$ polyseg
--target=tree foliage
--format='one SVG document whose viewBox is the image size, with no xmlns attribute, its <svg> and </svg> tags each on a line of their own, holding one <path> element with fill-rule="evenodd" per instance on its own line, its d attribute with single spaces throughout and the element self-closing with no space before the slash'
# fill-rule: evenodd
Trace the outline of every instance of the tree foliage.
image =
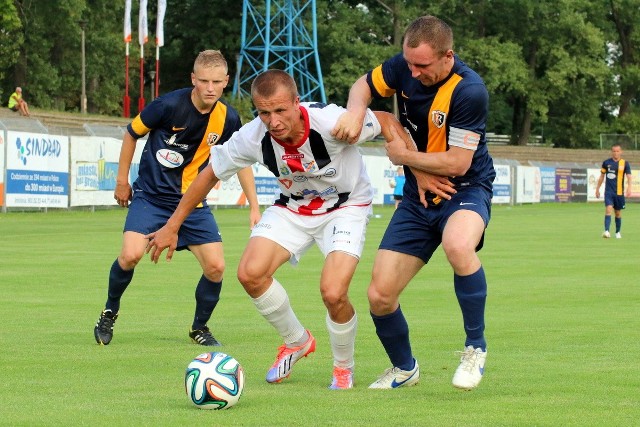
<svg viewBox="0 0 640 427">
<path fill-rule="evenodd" d="M 490 93 L 489 132 L 511 135 L 513 144 L 525 144 L 534 136 L 543 136 L 545 143 L 566 147 L 588 147 L 598 145 L 598 133 L 640 133 L 639 87 L 640 83 L 640 0 L 449 0 L 427 3 L 421 0 L 326 0 L 317 2 L 318 48 L 327 98 L 331 102 L 345 104 L 351 84 L 359 76 L 401 50 L 401 36 L 407 24 L 418 15 L 433 14 L 445 20 L 454 30 L 456 54 L 484 78 Z M 155 69 L 156 51 L 154 43 L 157 1 L 148 0 L 149 43 L 144 46 L 142 92 L 140 86 L 140 47 L 137 42 L 138 0 L 133 0 L 132 17 L 133 39 L 129 46 L 129 68 L 125 70 L 125 45 L 123 41 L 124 0 L 0 0 L 0 93 L 4 102 L 16 85 L 23 86 L 28 100 L 35 107 L 70 111 L 79 110 L 81 90 L 81 21 L 85 21 L 86 85 L 89 113 L 121 115 L 127 71 L 132 115 L 137 113 L 137 98 L 141 95 L 149 100 L 151 92 L 150 71 Z M 193 60 L 199 51 L 212 48 L 221 50 L 228 60 L 231 82 L 226 94 L 229 100 L 236 71 L 236 55 L 240 49 L 243 2 L 238 0 L 168 0 L 164 24 L 165 46 L 160 49 L 160 94 L 189 85 Z M 243 113 L 245 121 L 251 117 L 251 106 L 244 100 L 231 100 Z M 390 99 L 373 104 L 377 108 L 392 109 Z M 285 4 L 285 0 L 271 2 Z"/>
</svg>

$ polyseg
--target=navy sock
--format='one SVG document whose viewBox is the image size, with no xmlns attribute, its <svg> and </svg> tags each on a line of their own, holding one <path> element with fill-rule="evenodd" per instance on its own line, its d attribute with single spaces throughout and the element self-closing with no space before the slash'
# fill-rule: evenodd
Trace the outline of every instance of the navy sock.
<svg viewBox="0 0 640 427">
<path fill-rule="evenodd" d="M 198 284 L 195 292 L 196 306 L 194 318 L 192 326 L 192 330 L 201 329 L 207 324 L 219 300 L 222 285 L 222 281 L 218 282 L 212 282 L 202 275 Z"/>
<path fill-rule="evenodd" d="M 611 215 L 605 215 L 604 219 L 604 223 L 605 231 L 608 231 L 610 227 L 611 223 Z"/>
<path fill-rule="evenodd" d="M 484 318 L 485 305 L 487 292 L 487 284 L 483 268 L 481 267 L 477 272 L 467 276 L 459 276 L 454 274 L 454 286 L 456 295 L 462 312 L 465 332 L 466 336 L 465 347 L 471 345 L 475 348 L 479 347 L 486 352 L 486 342 L 484 336 L 484 331 L 485 327 Z"/>
<path fill-rule="evenodd" d="M 621 228 L 621 218 L 616 217 L 615 219 L 616 233 L 620 232 Z"/>
<path fill-rule="evenodd" d="M 109 276 L 108 298 L 105 307 L 115 313 L 119 311 L 121 297 L 133 278 L 134 270 L 126 271 L 121 268 L 117 259 L 112 264 Z"/>
<path fill-rule="evenodd" d="M 410 370 L 414 368 L 415 364 L 411 349 L 409 338 L 409 330 L 408 325 L 400 307 L 396 311 L 390 314 L 382 316 L 377 316 L 370 312 L 378 336 L 393 366 L 397 367 L 403 370 Z"/>
</svg>

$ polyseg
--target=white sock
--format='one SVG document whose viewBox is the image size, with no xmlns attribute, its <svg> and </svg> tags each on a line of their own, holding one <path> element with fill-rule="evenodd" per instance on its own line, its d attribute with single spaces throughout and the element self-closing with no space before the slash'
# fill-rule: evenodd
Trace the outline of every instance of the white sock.
<svg viewBox="0 0 640 427">
<path fill-rule="evenodd" d="M 341 324 L 336 323 L 330 319 L 328 312 L 326 318 L 326 323 L 329 334 L 330 342 L 334 360 L 334 366 L 345 368 L 353 368 L 355 363 L 354 360 L 355 342 L 357 327 L 357 315 L 355 314 L 347 323 Z"/>
<path fill-rule="evenodd" d="M 266 292 L 257 298 L 251 298 L 254 304 L 262 316 L 276 329 L 287 345 L 300 345 L 309 339 L 305 329 L 297 318 L 290 305 L 288 295 L 282 285 L 274 278 L 272 283 Z"/>
</svg>

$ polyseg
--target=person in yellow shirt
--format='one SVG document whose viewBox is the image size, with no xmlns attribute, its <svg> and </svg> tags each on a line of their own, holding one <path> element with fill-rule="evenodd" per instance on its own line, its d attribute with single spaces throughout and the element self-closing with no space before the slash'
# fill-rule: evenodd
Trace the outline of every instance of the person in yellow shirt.
<svg viewBox="0 0 640 427">
<path fill-rule="evenodd" d="M 27 104 L 22 97 L 22 91 L 21 87 L 16 87 L 15 92 L 10 96 L 8 104 L 8 108 L 14 111 L 18 111 L 22 116 L 30 117 L 30 112 Z"/>
</svg>

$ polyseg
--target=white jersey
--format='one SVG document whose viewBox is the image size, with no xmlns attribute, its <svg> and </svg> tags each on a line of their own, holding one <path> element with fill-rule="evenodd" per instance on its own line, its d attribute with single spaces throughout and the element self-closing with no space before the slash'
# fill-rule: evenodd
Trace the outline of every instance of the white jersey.
<svg viewBox="0 0 640 427">
<path fill-rule="evenodd" d="M 328 105 L 317 103 L 301 103 L 300 108 L 304 120 L 305 134 L 299 143 L 295 145 L 286 144 L 271 136 L 260 118 L 256 118 L 234 133 L 226 143 L 212 147 L 210 164 L 218 178 L 227 180 L 241 169 L 257 162 L 269 169 L 277 178 L 281 193 L 275 204 L 302 215 L 319 215 L 344 206 L 365 206 L 372 203 L 373 191 L 369 177 L 366 172 L 364 162 L 356 146 L 335 139 L 330 133 L 338 118 L 347 110 L 334 104 Z M 368 108 L 358 143 L 372 139 L 381 133 L 381 126 L 372 111 Z"/>
</svg>

